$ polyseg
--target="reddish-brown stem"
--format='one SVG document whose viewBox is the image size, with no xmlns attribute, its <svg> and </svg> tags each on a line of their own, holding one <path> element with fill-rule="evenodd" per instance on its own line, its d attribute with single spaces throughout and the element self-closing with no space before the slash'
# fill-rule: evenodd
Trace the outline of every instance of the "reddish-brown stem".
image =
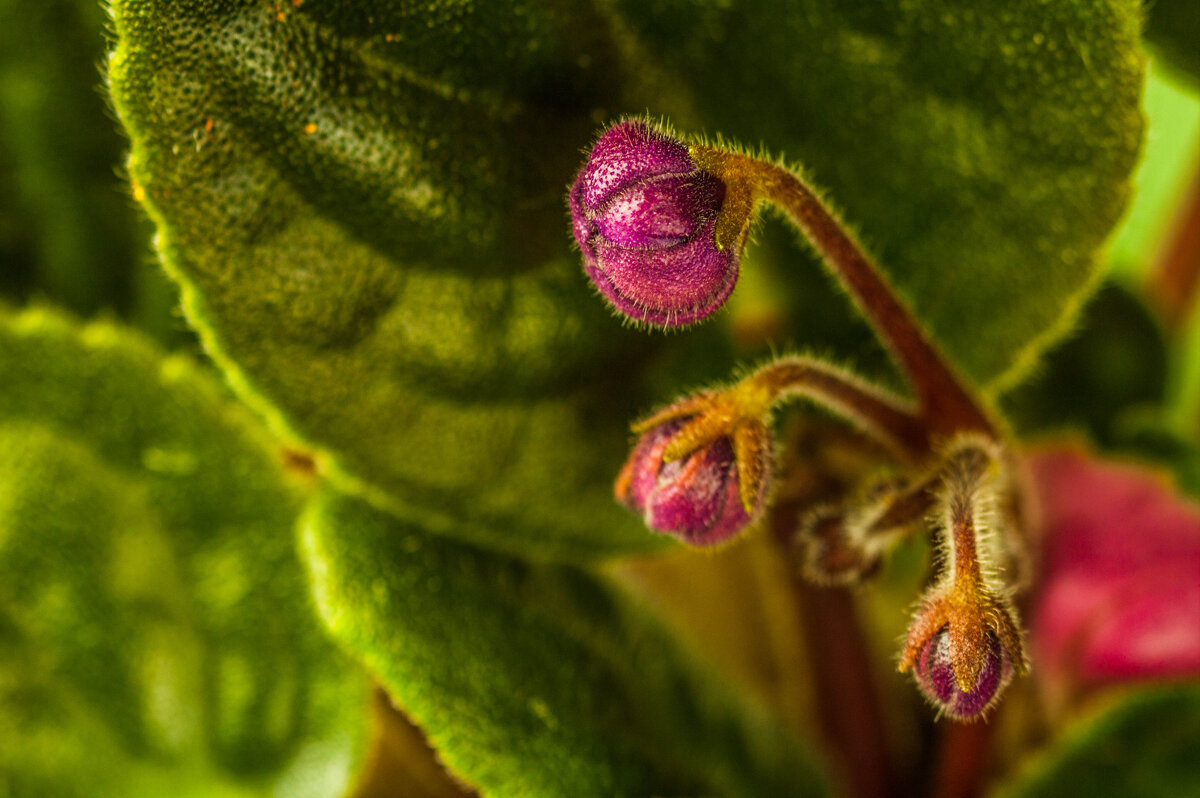
<svg viewBox="0 0 1200 798">
<path fill-rule="evenodd" d="M 953 576 L 956 587 L 961 590 L 978 591 L 981 584 L 982 578 L 976 542 L 976 531 L 973 511 L 968 501 L 962 501 L 962 497 L 956 496 L 951 498 L 951 517 L 948 532 L 951 537 L 953 553 Z"/>
<path fill-rule="evenodd" d="M 886 534 L 926 516 L 936 501 L 936 492 L 940 483 L 940 476 L 936 475 L 922 481 L 892 498 L 887 508 L 871 525 L 867 531 L 869 535 Z"/>
<path fill-rule="evenodd" d="M 754 375 L 752 381 L 771 395 L 771 400 L 789 394 L 802 394 L 818 401 L 884 439 L 884 443 L 904 460 L 920 460 L 929 454 L 931 444 L 928 433 L 921 419 L 897 400 L 847 373 L 812 358 L 791 357 L 777 360 Z"/>
<path fill-rule="evenodd" d="M 853 596 L 848 592 L 814 588 L 794 572 L 789 581 L 800 614 L 814 680 L 813 688 L 824 738 L 849 795 L 855 798 L 889 798 L 906 794 L 896 775 L 887 737 L 887 727 L 872 675 L 871 658 L 857 616 Z M 771 516 L 774 536 L 783 557 L 787 557 L 795 526 L 795 505 L 776 506 Z"/>
<path fill-rule="evenodd" d="M 1197 290 L 1200 286 L 1200 169 L 1197 169 L 1188 192 L 1179 210 L 1157 262 L 1149 275 L 1148 292 L 1157 305 L 1160 315 L 1169 331 L 1174 332 L 1183 326 L 1196 300 Z"/>
<path fill-rule="evenodd" d="M 994 727 L 988 720 L 981 720 L 973 723 L 961 724 L 947 724 L 942 726 L 934 772 L 934 781 L 931 791 L 932 798 L 977 798 L 982 792 L 989 761 Z"/>
<path fill-rule="evenodd" d="M 817 195 L 799 176 L 775 164 L 744 156 L 707 150 L 697 155 L 700 162 L 720 170 L 728 183 L 741 179 L 749 181 L 757 193 L 777 203 L 799 227 L 844 285 L 877 334 L 884 341 L 911 383 L 919 403 L 920 413 L 930 434 L 946 438 L 958 432 L 977 431 L 996 437 L 995 426 L 899 298 L 895 290 L 855 239 Z"/>
<path fill-rule="evenodd" d="M 976 523 L 978 492 L 984 479 L 985 472 L 992 460 L 991 455 L 976 445 L 967 442 L 951 454 L 945 468 L 947 515 L 947 533 L 951 547 L 954 589 L 962 595 L 979 596 L 983 586 L 983 576 L 979 558 Z"/>
</svg>

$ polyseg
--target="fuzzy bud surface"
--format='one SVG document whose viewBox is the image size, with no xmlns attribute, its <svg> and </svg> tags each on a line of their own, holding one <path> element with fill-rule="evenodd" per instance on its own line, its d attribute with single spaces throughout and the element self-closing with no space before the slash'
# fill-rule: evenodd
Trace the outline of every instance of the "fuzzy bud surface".
<svg viewBox="0 0 1200 798">
<path fill-rule="evenodd" d="M 718 248 L 715 235 L 717 220 L 725 194 L 725 185 L 719 178 L 698 168 L 687 146 L 639 120 L 626 120 L 607 130 L 596 143 L 572 185 L 569 196 L 574 238 L 581 249 L 586 273 L 605 298 L 624 316 L 658 327 L 680 326 L 702 320 L 717 310 L 729 296 L 737 280 L 740 247 Z"/>
<path fill-rule="evenodd" d="M 710 444 L 674 461 L 664 462 L 664 452 L 674 436 L 684 425 L 687 419 L 673 419 L 657 426 L 645 433 L 632 452 L 616 482 L 615 493 L 617 499 L 642 516 L 650 530 L 672 535 L 691 545 L 702 546 L 720 543 L 733 537 L 759 515 L 765 500 L 766 480 L 762 481 L 753 510 L 748 512 L 740 497 L 740 474 L 730 437 L 722 436 Z"/>
<path fill-rule="evenodd" d="M 987 646 L 982 665 L 971 689 L 964 691 L 957 681 L 953 661 L 951 636 L 944 628 L 927 640 L 914 665 L 913 671 L 918 687 L 925 696 L 947 716 L 957 720 L 968 720 L 978 717 L 992 704 L 1013 673 L 1011 658 L 996 636 L 990 633 L 986 635 Z"/>
</svg>

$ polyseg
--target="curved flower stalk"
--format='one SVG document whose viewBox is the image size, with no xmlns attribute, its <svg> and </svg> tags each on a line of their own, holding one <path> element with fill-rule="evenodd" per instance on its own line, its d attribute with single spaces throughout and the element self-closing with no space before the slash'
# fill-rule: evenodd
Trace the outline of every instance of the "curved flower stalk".
<svg viewBox="0 0 1200 798">
<path fill-rule="evenodd" d="M 758 518 L 763 510 L 773 469 L 774 442 L 769 425 L 769 414 L 779 402 L 800 394 L 835 410 L 886 442 L 901 460 L 920 457 L 930 444 L 916 416 L 899 400 L 865 384 L 847 372 L 811 358 L 789 357 L 773 362 L 729 388 L 700 392 L 673 404 L 633 426 L 642 436 L 616 482 L 615 497 L 643 515 L 651 530 L 673 534 L 693 546 L 724 542 Z"/>
<path fill-rule="evenodd" d="M 569 196 L 574 236 L 583 253 L 585 272 L 615 308 L 634 320 L 667 327 L 703 320 L 720 308 L 736 283 L 740 258 L 757 205 L 767 200 L 778 205 L 806 236 L 851 296 L 912 384 L 922 420 L 931 435 L 947 439 L 962 431 L 974 431 L 997 437 L 997 427 L 945 359 L 859 243 L 801 175 L 778 164 L 720 148 L 686 143 L 641 119 L 626 119 L 605 130 L 574 180 Z"/>
</svg>

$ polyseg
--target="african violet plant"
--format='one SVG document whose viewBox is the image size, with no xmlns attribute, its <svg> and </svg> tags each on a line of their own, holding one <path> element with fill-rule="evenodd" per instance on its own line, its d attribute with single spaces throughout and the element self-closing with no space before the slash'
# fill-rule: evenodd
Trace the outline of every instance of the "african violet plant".
<svg viewBox="0 0 1200 798">
<path fill-rule="evenodd" d="M 1165 417 L 1163 396 L 1100 379 L 1128 340 L 1145 341 L 1132 366 L 1160 381 L 1170 366 L 1161 333 L 1140 300 L 1100 283 L 1106 241 L 1126 206 L 1143 138 L 1142 4 L 1130 0 L 864 3 L 502 3 L 311 0 L 112 0 L 106 88 L 128 139 L 128 192 L 155 225 L 154 248 L 208 361 L 165 352 L 143 334 L 188 346 L 168 320 L 169 293 L 128 254 L 138 221 L 97 211 L 98 170 L 45 156 L 48 140 L 106 124 L 57 101 L 41 66 L 81 70 L 78 40 L 101 42 L 94 3 L 1 0 L 0 173 L 34 216 L 65 228 L 66 247 L 26 250 L 18 214 L 0 214 L 8 295 L 46 294 L 86 313 L 110 306 L 136 323 L 81 322 L 43 305 L 3 311 L 0 328 L 0 795 L 564 796 L 657 795 L 1185 795 L 1200 789 L 1200 510 L 1149 465 L 1113 461 L 1115 419 L 1137 401 Z M 1200 459 L 1194 437 L 1166 434 L 1156 415 L 1122 440 L 1175 469 L 1186 489 Z M 1033 440 L 1030 432 L 1082 419 L 1093 440 Z M 1200 273 L 1200 256 L 1179 236 L 1172 280 Z"/>
</svg>

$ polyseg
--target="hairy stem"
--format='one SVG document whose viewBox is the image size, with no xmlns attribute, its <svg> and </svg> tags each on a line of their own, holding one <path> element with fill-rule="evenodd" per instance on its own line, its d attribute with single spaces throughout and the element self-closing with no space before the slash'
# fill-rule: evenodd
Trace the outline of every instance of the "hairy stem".
<svg viewBox="0 0 1200 798">
<path fill-rule="evenodd" d="M 898 779 L 887 735 L 887 727 L 871 670 L 871 659 L 857 615 L 852 595 L 844 591 L 834 591 L 811 587 L 794 570 L 789 582 L 803 622 L 803 629 L 815 683 L 814 688 L 822 734 L 851 798 L 893 798 L 907 793 Z M 795 524 L 796 505 L 776 506 L 772 514 L 773 531 L 781 556 L 787 558 Z"/>
<path fill-rule="evenodd" d="M 811 357 L 785 357 L 774 361 L 729 389 L 700 392 L 669 406 L 634 424 L 632 430 L 640 434 L 674 419 L 692 418 L 674 437 L 663 456 L 666 462 L 678 459 L 726 434 L 741 421 L 763 419 L 773 406 L 784 398 L 800 395 L 816 402 L 859 427 L 900 460 L 911 463 L 924 461 L 930 453 L 931 442 L 922 419 L 899 399 L 843 370 Z"/>
<path fill-rule="evenodd" d="M 977 542 L 977 493 L 990 460 L 989 456 L 977 447 L 969 446 L 960 449 L 951 456 L 946 468 L 947 510 L 946 529 L 952 553 L 949 563 L 952 569 L 953 588 L 956 593 L 965 597 L 978 595 L 983 586 L 983 577 Z"/>
<path fill-rule="evenodd" d="M 832 269 L 907 376 L 919 402 L 920 413 L 929 433 L 943 438 L 962 431 L 976 431 L 996 437 L 996 427 L 899 298 L 896 291 L 837 217 L 799 176 L 776 164 L 721 150 L 697 146 L 692 148 L 693 156 L 702 167 L 722 177 L 728 186 L 750 186 L 754 194 L 777 203 L 790 217 Z"/>
<path fill-rule="evenodd" d="M 890 449 L 904 460 L 921 459 L 928 455 L 931 446 L 929 436 L 921 419 L 897 399 L 841 370 L 811 358 L 791 357 L 779 359 L 755 374 L 747 381 L 755 388 L 764 392 L 772 404 L 785 396 L 802 395 L 819 402 L 876 436 Z"/>
</svg>

